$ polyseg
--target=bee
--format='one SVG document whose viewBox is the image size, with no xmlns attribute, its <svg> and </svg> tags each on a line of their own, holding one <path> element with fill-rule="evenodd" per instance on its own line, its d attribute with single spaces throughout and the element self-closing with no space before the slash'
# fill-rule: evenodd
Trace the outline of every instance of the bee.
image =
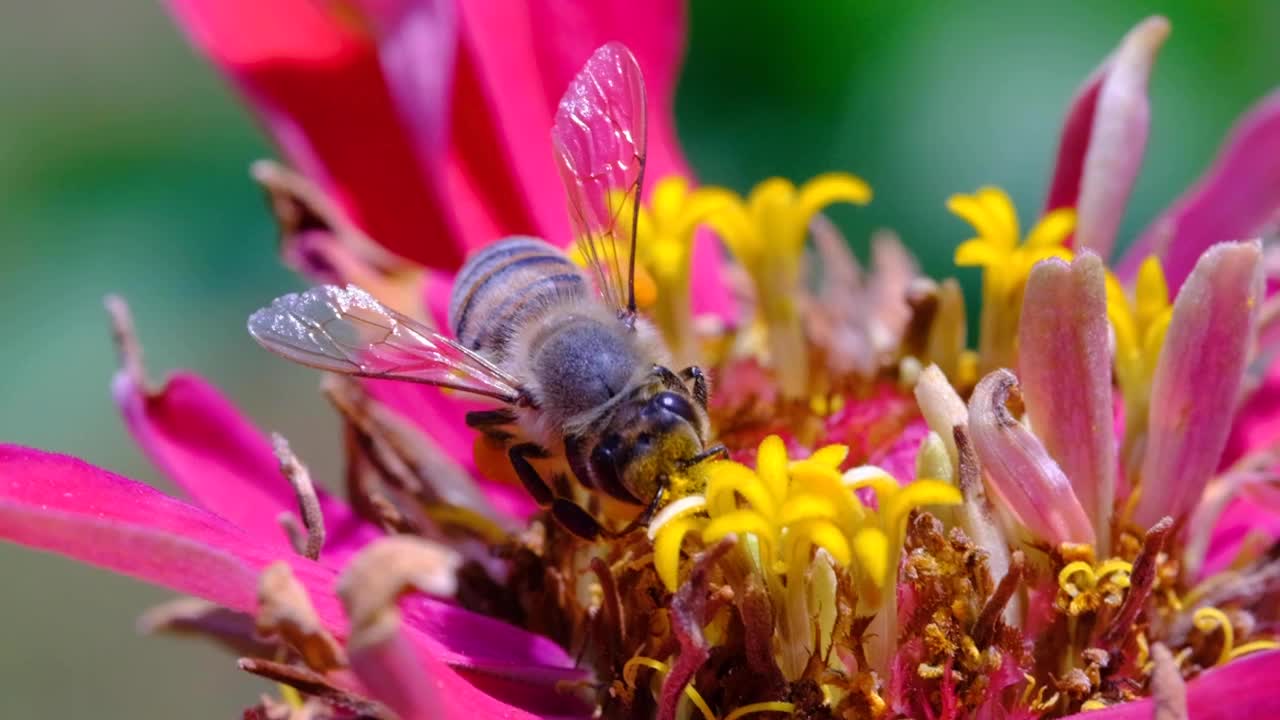
<svg viewBox="0 0 1280 720">
<path fill-rule="evenodd" d="M 637 311 L 634 287 L 638 222 L 632 214 L 628 252 L 623 259 L 623 208 L 638 212 L 646 152 L 644 87 L 637 61 L 626 47 L 614 42 L 597 49 L 568 88 L 555 117 L 551 136 L 580 250 L 593 278 L 557 247 L 533 237 L 511 237 L 477 251 L 456 275 L 449 311 L 452 339 L 382 304 L 358 287 L 323 286 L 281 297 L 249 317 L 249 332 L 262 346 L 288 359 L 324 370 L 363 377 L 424 383 L 499 401 L 504 407 L 468 413 L 467 425 L 505 446 L 511 466 L 530 496 L 570 532 L 588 540 L 625 534 L 645 525 L 670 493 L 673 476 L 707 459 L 727 454 L 723 446 L 710 444 L 707 377 L 696 365 L 674 372 L 660 335 Z M 601 506 L 597 493 L 636 513 L 617 531 L 581 505 Z M 567 471 L 545 478 L 532 461 L 558 457 Z"/>
</svg>

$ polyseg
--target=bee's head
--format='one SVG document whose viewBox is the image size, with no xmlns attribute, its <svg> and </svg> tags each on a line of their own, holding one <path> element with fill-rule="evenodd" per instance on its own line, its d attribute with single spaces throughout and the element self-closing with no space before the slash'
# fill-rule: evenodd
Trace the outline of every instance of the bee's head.
<svg viewBox="0 0 1280 720">
<path fill-rule="evenodd" d="M 620 406 L 610 419 L 590 457 L 593 472 L 603 488 L 617 495 L 619 488 L 634 502 L 646 503 L 653 497 L 661 483 L 704 449 L 708 422 L 706 414 L 689 393 L 668 389 L 663 389 L 651 395 L 637 397 L 631 402 Z"/>
</svg>

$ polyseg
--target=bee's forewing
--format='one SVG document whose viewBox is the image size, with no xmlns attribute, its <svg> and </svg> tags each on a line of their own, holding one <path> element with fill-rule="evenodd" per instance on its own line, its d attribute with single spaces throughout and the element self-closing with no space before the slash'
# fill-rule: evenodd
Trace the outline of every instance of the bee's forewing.
<svg viewBox="0 0 1280 720">
<path fill-rule="evenodd" d="M 385 306 L 359 287 L 326 285 L 277 298 L 271 305 L 254 312 L 248 322 L 249 332 L 263 347 L 289 360 L 315 368 L 355 376 L 415 382 L 451 388 L 513 404 L 521 395 L 519 381 L 468 349 L 407 316 Z"/>
<path fill-rule="evenodd" d="M 620 43 L 613 42 L 600 47 L 585 64 L 562 97 L 551 133 L 557 162 L 566 188 L 570 214 L 581 252 L 591 265 L 600 291 L 608 303 L 621 312 L 634 312 L 635 213 L 638 206 L 646 153 L 646 125 L 645 92 L 640 67 L 631 52 Z M 624 218 L 622 210 L 628 210 L 632 215 Z"/>
</svg>

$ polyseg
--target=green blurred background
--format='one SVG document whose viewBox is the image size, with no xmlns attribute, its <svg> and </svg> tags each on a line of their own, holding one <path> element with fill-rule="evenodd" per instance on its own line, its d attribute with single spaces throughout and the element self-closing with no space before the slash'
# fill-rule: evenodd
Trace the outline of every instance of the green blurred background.
<svg viewBox="0 0 1280 720">
<path fill-rule="evenodd" d="M 7 2 L 0 4 L 0 269 L 0 439 L 79 455 L 118 472 L 169 488 L 127 440 L 106 388 L 115 363 L 101 308 L 103 294 L 118 291 L 131 300 L 154 377 L 175 366 L 206 373 L 265 428 L 283 430 L 320 476 L 337 466 L 336 425 L 316 394 L 314 375 L 271 359 L 248 342 L 243 320 L 260 302 L 299 285 L 273 258 L 274 232 L 245 168 L 271 150 L 225 86 L 186 46 L 157 3 L 147 0 Z M 1280 81 L 1280 2 L 1243 2 L 943 3 L 757 3 L 735 0 L 699 0 L 693 8 L 691 49 L 678 103 L 681 135 L 701 178 L 742 190 L 771 173 L 800 180 L 829 169 L 848 169 L 871 181 L 877 196 L 870 208 L 834 212 L 858 246 L 877 225 L 896 227 L 932 273 L 947 272 L 951 249 L 967 232 L 943 207 L 946 196 L 991 182 L 1007 187 L 1025 214 L 1039 208 L 1063 110 L 1077 86 L 1134 22 L 1153 11 L 1167 14 L 1175 26 L 1152 81 L 1154 119 L 1146 164 L 1123 227 L 1130 236 L 1206 167 L 1232 120 Z M 132 626 L 138 611 L 168 594 L 67 561 L 0 544 L 0 718 L 234 718 L 266 685 L 237 675 L 232 659 L 195 642 L 137 637 Z"/>
</svg>

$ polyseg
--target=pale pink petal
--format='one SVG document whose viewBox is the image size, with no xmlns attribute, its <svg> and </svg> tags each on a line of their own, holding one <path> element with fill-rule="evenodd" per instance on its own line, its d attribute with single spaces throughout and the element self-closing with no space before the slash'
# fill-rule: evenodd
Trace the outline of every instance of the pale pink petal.
<svg viewBox="0 0 1280 720">
<path fill-rule="evenodd" d="M 467 206 L 440 184 L 441 173 L 425 171 L 418 161 L 417 145 L 393 102 L 373 41 L 339 6 L 305 0 L 168 0 L 168 6 L 196 45 L 209 56 L 253 106 L 289 162 L 324 187 L 371 237 L 400 255 L 432 267 L 455 268 L 461 264 L 464 250 L 457 239 L 463 234 L 455 213 Z M 439 98 L 422 98 L 435 109 L 450 107 Z"/>
<path fill-rule="evenodd" d="M 980 381 L 972 395 L 969 407 L 969 428 L 974 447 L 991 488 L 1026 529 L 1055 545 L 1064 542 L 1093 544 L 1095 537 L 1090 520 L 1073 491 L 1070 482 L 1036 437 L 1013 417 L 1006 406 L 1011 394 L 1018 392 L 1017 378 L 1008 370 L 997 370 Z"/>
<path fill-rule="evenodd" d="M 1140 496 L 1134 518 L 1141 527 L 1149 526 L 1167 514 L 1178 520 L 1192 509 L 1220 462 L 1236 404 L 1249 348 L 1254 338 L 1258 306 L 1262 299 L 1261 248 L 1258 242 L 1218 244 L 1205 253 L 1175 299 L 1173 314 L 1152 383 L 1146 446 L 1139 488 Z"/>
<path fill-rule="evenodd" d="M 1098 256 L 1086 251 L 1070 265 L 1056 258 L 1037 264 L 1027 280 L 1018 335 L 1019 369 L 1027 413 L 1037 436 L 1068 478 L 1098 537 L 1109 536 L 1111 513 L 1115 495 L 1116 454 L 1114 437 L 1109 330 L 1106 313 L 1105 267 Z"/>
<path fill-rule="evenodd" d="M 1170 288 L 1179 288 L 1203 252 L 1216 242 L 1250 239 L 1261 234 L 1279 219 L 1280 205 L 1280 92 L 1273 92 L 1239 120 L 1229 135 L 1212 167 L 1146 229 L 1119 264 L 1118 272 L 1122 278 L 1134 277 L 1142 261 L 1153 253 L 1160 257 Z"/>
<path fill-rule="evenodd" d="M 1076 246 L 1093 250 L 1103 257 L 1109 257 L 1131 191 L 1141 165 L 1147 139 L 1150 111 L 1147 95 L 1147 83 L 1156 54 L 1171 30 L 1167 19 L 1157 16 L 1145 20 L 1128 33 L 1113 56 L 1098 94 L 1088 146 L 1084 159 L 1077 208 Z"/>
<path fill-rule="evenodd" d="M 1245 656 L 1210 670 L 1186 683 L 1188 717 L 1194 720 L 1233 720 L 1244 717 L 1255 718 L 1280 717 L 1280 693 L 1275 692 L 1275 679 L 1280 672 L 1280 651 L 1268 651 Z M 1154 714 L 1154 700 L 1147 699 L 1072 715 L 1066 720 L 1151 720 L 1160 716 Z"/>
<path fill-rule="evenodd" d="M 213 387 L 193 373 L 176 373 L 159 391 L 145 390 L 127 369 L 117 373 L 111 388 L 130 432 L 153 463 L 201 506 L 235 523 L 265 546 L 284 551 L 291 549 L 277 517 L 287 511 L 297 515 L 298 501 L 277 460 L 269 441 Z M 328 537 L 321 558 L 338 566 L 355 550 L 381 534 L 375 527 L 359 518 L 345 502 L 316 487 Z"/>
</svg>

